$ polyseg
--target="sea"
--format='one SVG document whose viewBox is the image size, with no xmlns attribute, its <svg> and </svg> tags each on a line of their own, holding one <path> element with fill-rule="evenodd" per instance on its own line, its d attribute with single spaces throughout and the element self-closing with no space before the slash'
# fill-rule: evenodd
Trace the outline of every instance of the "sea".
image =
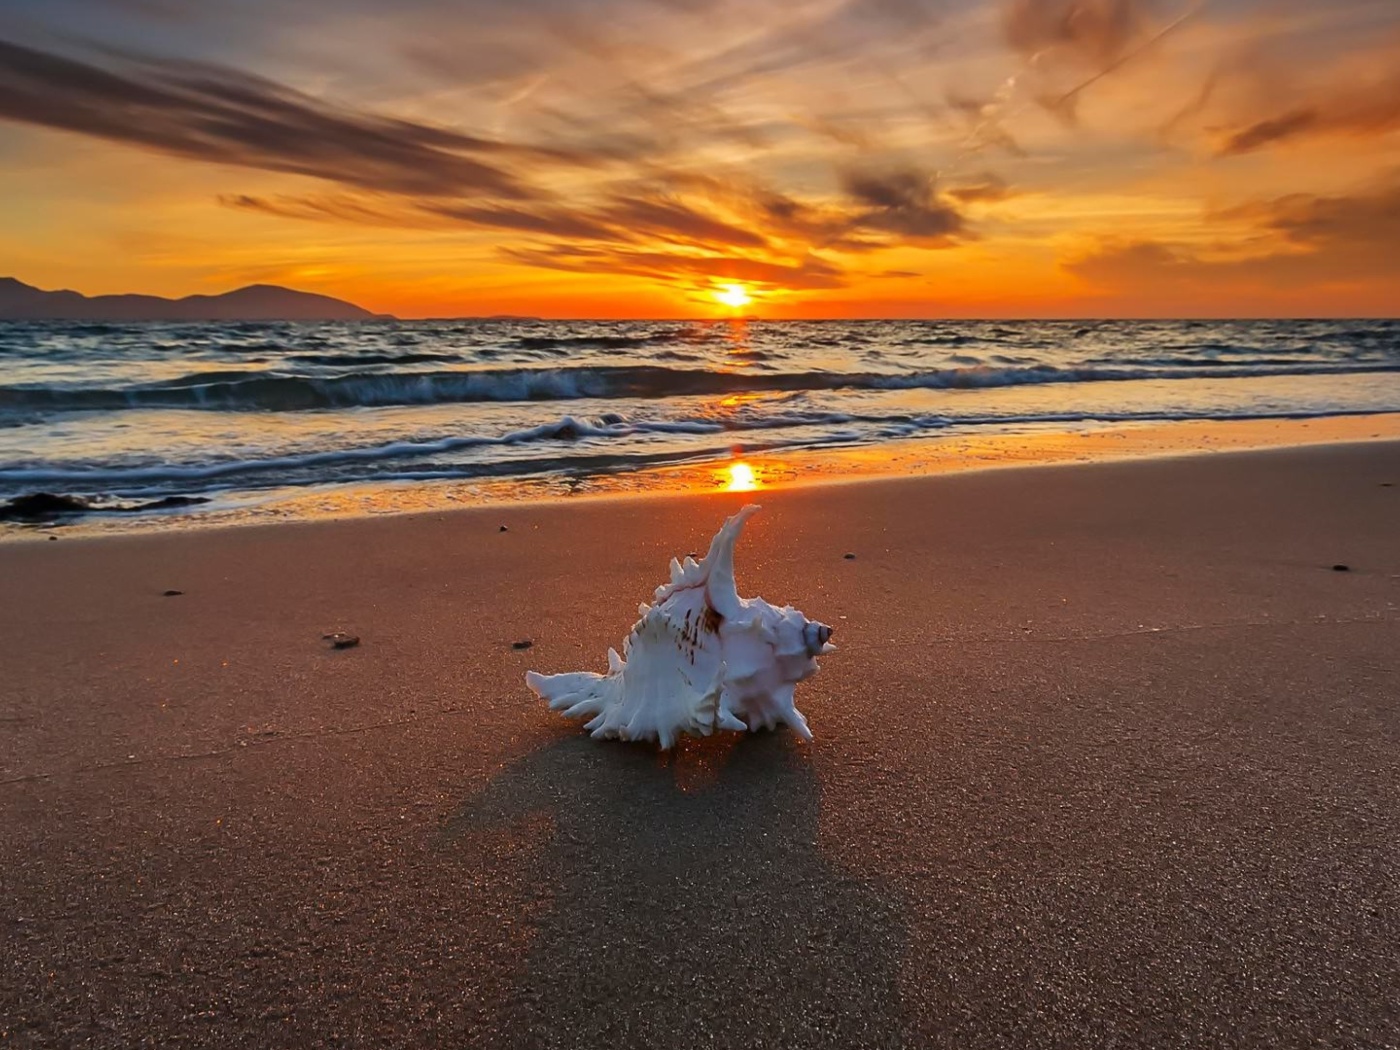
<svg viewBox="0 0 1400 1050">
<path fill-rule="evenodd" d="M 99 512 L 192 515 L 267 505 L 297 494 L 331 494 L 347 486 L 421 486 L 468 497 L 481 482 L 549 483 L 585 490 L 592 481 L 749 455 L 879 446 L 937 437 L 1017 434 L 1193 420 L 1287 419 L 1400 412 L 1400 321 L 691 321 L 387 320 L 350 323 L 156 323 L 132 324 L 0 322 L 0 503 L 42 494 Z"/>
</svg>

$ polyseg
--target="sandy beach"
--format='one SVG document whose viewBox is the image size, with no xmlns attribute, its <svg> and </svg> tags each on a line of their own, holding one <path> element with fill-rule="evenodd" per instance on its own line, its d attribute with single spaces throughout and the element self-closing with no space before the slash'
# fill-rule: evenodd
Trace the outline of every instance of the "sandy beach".
<svg viewBox="0 0 1400 1050">
<path fill-rule="evenodd" d="M 0 892 L 4 900 L 0 1042 L 10 1046 L 395 1047 L 1383 1047 L 1400 1045 L 1400 441 L 975 473 L 763 492 L 607 500 L 0 546 Z M 724 516 L 747 501 L 764 505 L 739 546 L 739 586 L 834 625 L 839 649 L 797 694 L 817 740 L 805 746 L 786 733 L 689 741 L 675 753 L 590 741 L 524 689 L 524 671 L 600 670 L 674 555 L 702 550 Z M 334 652 L 321 636 L 340 629 L 361 637 L 360 647 Z"/>
</svg>

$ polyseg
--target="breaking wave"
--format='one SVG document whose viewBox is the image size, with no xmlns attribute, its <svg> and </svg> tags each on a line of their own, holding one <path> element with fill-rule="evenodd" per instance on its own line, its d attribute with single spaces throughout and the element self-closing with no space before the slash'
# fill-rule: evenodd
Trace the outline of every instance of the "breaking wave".
<svg viewBox="0 0 1400 1050">
<path fill-rule="evenodd" d="M 1400 371 L 1400 363 L 1280 363 L 1263 366 L 1121 367 L 1061 367 L 1047 364 L 1021 367 L 974 366 L 905 373 L 808 371 L 734 372 L 671 368 L 656 365 L 487 369 L 390 374 L 352 373 L 328 377 L 252 371 L 203 372 L 161 382 L 112 387 L 18 385 L 0 388 L 0 411 L 65 411 L 166 408 L 236 411 L 285 411 L 426 404 L 623 398 L 628 399 L 772 392 L 927 389 L 979 389 L 1030 385 L 1302 375 L 1341 375 Z"/>
</svg>

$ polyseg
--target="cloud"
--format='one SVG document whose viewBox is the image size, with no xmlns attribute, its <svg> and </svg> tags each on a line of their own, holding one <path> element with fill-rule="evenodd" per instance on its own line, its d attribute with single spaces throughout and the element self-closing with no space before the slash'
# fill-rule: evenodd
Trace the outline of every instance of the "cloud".
<svg viewBox="0 0 1400 1050">
<path fill-rule="evenodd" d="M 469 104 L 479 127 L 509 127 L 509 136 L 459 130 L 333 102 L 269 79 L 204 62 L 138 58 L 115 51 L 78 57 L 0 41 L 0 118 L 104 139 L 135 148 L 196 161 L 320 179 L 326 190 L 286 183 L 286 192 L 221 194 L 218 202 L 236 211 L 282 219 L 410 230 L 503 231 L 510 258 L 536 266 L 639 274 L 698 285 L 717 276 L 771 287 L 830 288 L 844 285 L 848 271 L 830 257 L 904 246 L 943 250 L 973 238 L 962 206 L 1000 199 L 1010 191 L 992 175 L 943 191 L 933 177 L 908 166 L 878 168 L 871 139 L 856 135 L 835 158 L 831 127 L 873 112 L 898 123 L 899 109 L 844 104 L 839 122 L 786 101 L 766 108 L 748 104 L 779 75 L 822 64 L 865 63 L 875 55 L 927 55 L 939 41 L 938 0 L 842 0 L 759 13 L 752 32 L 722 34 L 730 48 L 656 51 L 596 20 L 578 34 L 567 10 L 544 47 L 519 38 L 523 53 L 572 54 L 573 65 L 530 74 L 530 90 L 499 82 L 483 105 Z M 797 171 L 806 190 L 792 193 L 768 183 Z M 769 65 L 755 41 L 782 40 Z M 898 70 L 879 66 L 875 83 L 898 84 Z M 566 79 L 591 64 L 603 68 L 596 78 Z M 697 26 L 710 15 L 696 10 L 685 16 Z M 905 111 L 918 100 L 901 86 Z M 741 108 L 725 109 L 741 89 Z"/>
<path fill-rule="evenodd" d="M 1315 110 L 1303 109 L 1279 117 L 1258 121 L 1230 134 L 1217 150 L 1219 155 L 1233 155 L 1251 152 L 1280 141 L 1300 135 L 1318 123 L 1318 115 Z"/>
<path fill-rule="evenodd" d="M 616 197 L 605 206 L 582 205 L 570 208 L 544 202 L 519 203 L 412 200 L 342 194 L 305 197 L 236 195 L 223 195 L 219 201 L 227 207 L 293 219 L 357 223 L 372 226 L 449 229 L 462 227 L 500 229 L 577 241 L 629 242 L 656 239 L 705 247 L 767 248 L 764 235 L 705 214 L 680 200 Z"/>
<path fill-rule="evenodd" d="M 1354 83 L 1319 94 L 1316 98 L 1277 115 L 1251 122 L 1228 132 L 1216 145 L 1217 156 L 1235 156 L 1286 143 L 1326 137 L 1347 137 L 1367 139 L 1400 129 L 1400 74 L 1394 74 L 1376 79 L 1364 78 L 1361 84 Z M 1400 62 L 1400 52 L 1391 56 L 1393 62 Z"/>
<path fill-rule="evenodd" d="M 531 208 L 497 205 L 435 204 L 424 205 L 422 210 L 449 220 L 471 226 L 485 227 L 583 240 L 628 240 L 633 239 L 615 228 L 584 215 L 573 213 L 563 208 L 546 206 Z"/>
<path fill-rule="evenodd" d="M 1139 59 L 1198 13 L 1208 0 L 1189 0 L 1163 23 L 1155 15 L 1152 0 L 1009 0 L 1003 9 L 1002 29 L 1005 42 L 1025 59 L 1028 67 L 1007 83 L 1013 90 L 1023 78 L 1028 80 L 1037 103 L 1069 124 L 1076 121 L 1079 98 L 1091 87 Z"/>
<path fill-rule="evenodd" d="M 984 173 L 977 181 L 963 186 L 950 188 L 946 194 L 963 204 L 986 204 L 999 202 L 1015 196 L 1016 192 L 1000 177 L 991 173 Z"/>
<path fill-rule="evenodd" d="M 717 244 L 746 248 L 762 248 L 767 246 L 767 240 L 759 234 L 705 214 L 678 200 L 660 197 L 621 199 L 602 209 L 600 214 L 614 226 L 641 231 L 667 240 L 678 239 L 709 244 Z"/>
<path fill-rule="evenodd" d="M 1383 184 L 1369 192 L 1349 196 L 1331 195 L 1291 194 L 1265 201 L 1250 203 L 1214 212 L 1209 217 L 1217 221 L 1243 220 L 1278 235 L 1291 244 L 1315 250 L 1339 247 L 1348 250 L 1363 248 L 1384 248 L 1395 269 L 1400 269 L 1400 255 L 1390 250 L 1400 239 L 1400 176 L 1387 184 Z"/>
<path fill-rule="evenodd" d="M 1101 66 L 1113 62 L 1143 30 L 1147 20 L 1137 0 L 1012 0 L 1003 9 L 1003 33 L 1008 45 L 1027 58 L 1072 62 L 1085 67 Z"/>
<path fill-rule="evenodd" d="M 1103 287 L 1186 285 L 1220 290 L 1242 283 L 1271 289 L 1341 283 L 1393 283 L 1400 278 L 1400 255 L 1393 246 L 1400 241 L 1400 177 L 1355 194 L 1327 196 L 1298 194 L 1247 203 L 1210 213 L 1207 221 L 1231 233 L 1215 245 L 1205 247 L 1153 240 L 1104 238 L 1088 252 L 1064 264 L 1066 269 Z"/>
<path fill-rule="evenodd" d="M 334 107 L 268 80 L 200 63 L 143 63 L 118 72 L 0 40 L 0 118 L 86 134 L 191 159 L 308 176 L 368 190 L 430 196 L 483 193 L 519 200 L 534 195 L 520 178 L 500 166 L 502 161 L 519 160 L 567 162 L 579 159 L 560 152 L 490 140 L 437 127 Z"/>
<path fill-rule="evenodd" d="M 881 173 L 849 172 L 844 179 L 844 191 L 859 207 L 852 220 L 853 225 L 894 234 L 911 241 L 944 246 L 955 243 L 958 237 L 967 235 L 962 215 L 955 206 L 938 195 L 935 178 L 912 169 L 906 169 Z"/>
<path fill-rule="evenodd" d="M 220 205 L 238 210 L 297 220 L 354 224 L 395 228 L 435 228 L 442 225 L 441 221 L 401 204 L 396 199 L 364 198 L 343 194 L 298 197 L 283 195 L 269 197 L 245 194 L 222 194 L 217 198 Z"/>
<path fill-rule="evenodd" d="M 808 290 L 838 288 L 846 285 L 845 271 L 839 266 L 810 254 L 797 261 L 777 262 L 723 254 L 683 254 L 678 252 L 629 250 L 600 247 L 559 245 L 544 249 L 506 247 L 501 249 L 503 256 L 528 265 L 561 270 L 591 273 L 602 271 L 639 276 L 675 283 L 693 284 L 698 280 L 716 283 L 741 282 L 759 287 Z"/>
<path fill-rule="evenodd" d="M 816 252 L 866 253 L 900 244 L 942 250 L 972 237 L 952 197 L 966 203 L 1000 200 L 1012 192 L 990 172 L 942 197 L 931 176 L 903 168 L 889 173 L 847 173 L 844 198 L 816 202 L 799 199 L 753 182 L 682 172 L 658 174 L 652 181 L 615 182 L 599 201 L 582 200 L 568 205 L 548 200 L 515 202 L 421 199 L 347 193 L 300 197 L 235 194 L 219 198 L 226 207 L 284 218 L 406 228 L 500 229 L 538 235 L 556 243 L 527 245 L 515 258 L 535 264 L 580 246 L 621 245 L 655 250 L 668 257 L 677 246 L 711 253 L 738 252 L 725 257 L 732 263 L 740 254 L 756 263 Z M 826 281 L 833 273 L 810 261 L 797 273 L 801 279 Z"/>
</svg>

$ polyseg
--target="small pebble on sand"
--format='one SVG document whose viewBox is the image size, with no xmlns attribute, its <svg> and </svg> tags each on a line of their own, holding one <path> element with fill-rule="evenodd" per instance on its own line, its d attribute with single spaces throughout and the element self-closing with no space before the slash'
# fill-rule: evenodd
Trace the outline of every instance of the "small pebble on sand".
<svg viewBox="0 0 1400 1050">
<path fill-rule="evenodd" d="M 168 589 L 163 592 L 163 596 L 166 597 L 180 596 L 184 594 L 183 591 L 175 589 Z"/>
<path fill-rule="evenodd" d="M 853 553 L 849 552 L 844 555 L 844 560 L 854 560 L 857 556 Z"/>
<path fill-rule="evenodd" d="M 529 639 L 513 642 L 511 647 L 515 650 L 525 650 L 531 648 L 533 645 L 533 641 Z"/>
<path fill-rule="evenodd" d="M 1332 566 L 1332 571 L 1337 572 L 1346 572 L 1350 571 L 1349 565 L 1339 563 Z"/>
<path fill-rule="evenodd" d="M 331 648 L 339 650 L 351 648 L 360 645 L 360 637 L 342 632 L 334 632 L 323 635 L 323 640 L 330 643 Z"/>
<path fill-rule="evenodd" d="M 503 524 L 499 526 L 499 532 L 504 533 L 509 531 L 508 527 Z"/>
</svg>

